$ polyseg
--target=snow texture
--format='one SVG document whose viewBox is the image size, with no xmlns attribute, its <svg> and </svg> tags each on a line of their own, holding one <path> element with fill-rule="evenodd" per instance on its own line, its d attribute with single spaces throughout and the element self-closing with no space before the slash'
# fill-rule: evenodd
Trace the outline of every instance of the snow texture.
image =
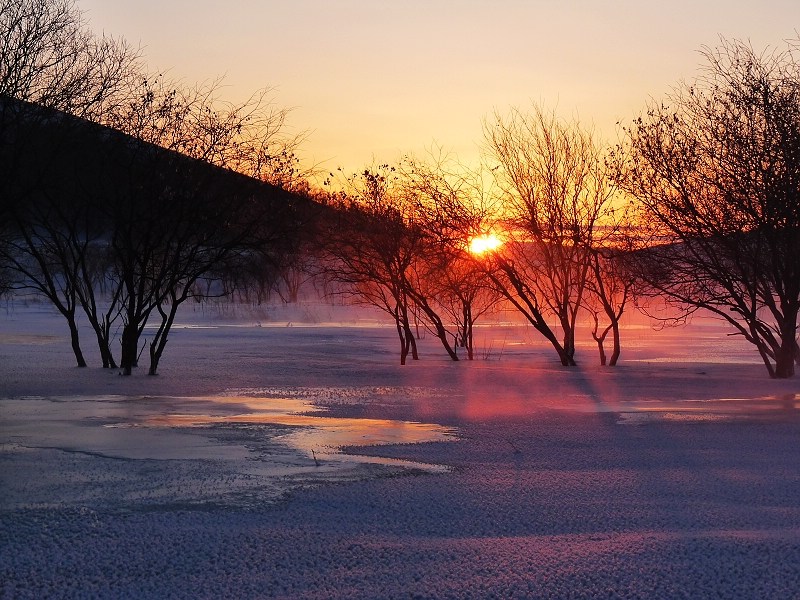
<svg viewBox="0 0 800 600">
<path fill-rule="evenodd" d="M 622 365 L 612 369 L 599 367 L 591 343 L 579 349 L 580 367 L 564 369 L 528 327 L 496 318 L 477 332 L 478 361 L 451 363 L 430 336 L 421 341 L 422 361 L 400 367 L 394 330 L 367 313 L 326 306 L 276 307 L 261 315 L 241 307 L 197 308 L 184 314 L 172 335 L 158 375 L 123 377 L 113 370 L 75 368 L 62 321 L 43 303 L 15 301 L 0 316 L 0 598 L 800 598 L 800 382 L 770 380 L 752 349 L 716 322 L 699 319 L 684 329 L 658 331 L 631 321 L 623 333 Z M 100 361 L 90 350 L 90 331 L 82 330 L 90 363 Z"/>
</svg>

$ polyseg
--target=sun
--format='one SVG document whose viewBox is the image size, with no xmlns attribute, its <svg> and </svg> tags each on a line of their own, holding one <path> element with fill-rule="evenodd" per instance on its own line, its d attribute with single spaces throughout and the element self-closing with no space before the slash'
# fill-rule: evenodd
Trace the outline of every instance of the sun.
<svg viewBox="0 0 800 600">
<path fill-rule="evenodd" d="M 482 254 L 493 251 L 500 247 L 503 243 L 499 237 L 493 233 L 486 233 L 472 238 L 469 244 L 469 251 L 474 254 Z"/>
</svg>

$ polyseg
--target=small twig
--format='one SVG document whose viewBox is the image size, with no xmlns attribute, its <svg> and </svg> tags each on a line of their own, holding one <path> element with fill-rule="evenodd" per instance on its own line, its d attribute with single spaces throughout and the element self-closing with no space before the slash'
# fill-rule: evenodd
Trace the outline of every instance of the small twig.
<svg viewBox="0 0 800 600">
<path fill-rule="evenodd" d="M 510 439 L 506 439 L 507 443 L 513 448 L 515 454 L 522 454 L 522 452 Z"/>
<path fill-rule="evenodd" d="M 315 463 L 315 466 L 319 467 L 320 465 L 319 461 L 318 460 L 313 449 L 311 450 L 313 459 Z"/>
</svg>

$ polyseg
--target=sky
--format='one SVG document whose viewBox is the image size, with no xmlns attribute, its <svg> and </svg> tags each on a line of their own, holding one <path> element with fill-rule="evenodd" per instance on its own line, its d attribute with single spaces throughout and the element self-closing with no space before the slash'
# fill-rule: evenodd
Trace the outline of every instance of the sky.
<svg viewBox="0 0 800 600">
<path fill-rule="evenodd" d="M 191 84 L 224 76 L 224 98 L 240 102 L 260 88 L 269 87 L 276 107 L 291 109 L 287 132 L 308 134 L 299 154 L 306 165 L 314 164 L 325 170 L 356 171 L 373 163 L 394 162 L 409 152 L 421 158 L 435 148 L 472 165 L 479 157 L 484 119 L 536 103 L 567 118 L 576 118 L 607 140 L 616 140 L 618 122 L 628 122 L 644 109 L 649 99 L 662 99 L 678 81 L 693 78 L 702 62 L 701 47 L 717 45 L 721 36 L 750 41 L 755 49 L 784 46 L 784 41 L 800 37 L 800 3 L 795 0 L 673 0 L 667 3 L 644 0 L 597 1 L 493 0 L 227 0 L 77 0 L 93 31 L 122 37 L 141 47 L 148 66 Z"/>
</svg>

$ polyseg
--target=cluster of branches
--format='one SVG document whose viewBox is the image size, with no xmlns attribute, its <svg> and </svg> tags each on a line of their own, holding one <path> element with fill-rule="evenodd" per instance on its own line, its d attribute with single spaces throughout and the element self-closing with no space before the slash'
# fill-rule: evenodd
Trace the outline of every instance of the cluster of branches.
<svg viewBox="0 0 800 600">
<path fill-rule="evenodd" d="M 459 348 L 463 348 L 468 359 L 474 359 L 473 329 L 476 321 L 496 304 L 499 297 L 478 278 L 476 264 L 466 256 L 464 231 L 477 230 L 486 208 L 473 203 L 476 184 L 459 171 L 447 171 L 445 160 L 432 166 L 408 158 L 399 168 L 383 165 L 343 178 L 341 190 L 332 194 L 328 201 L 336 209 L 322 237 L 320 270 L 323 276 L 338 283 L 343 293 L 361 302 L 377 307 L 390 315 L 396 325 L 400 346 L 400 361 L 404 365 L 409 354 L 415 361 L 419 357 L 416 342 L 416 332 L 420 326 L 437 337 L 451 360 L 459 360 Z"/>
<path fill-rule="evenodd" d="M 306 134 L 288 135 L 286 125 L 288 109 L 273 106 L 269 88 L 261 89 L 241 103 L 226 102 L 220 96 L 222 80 L 191 86 L 148 71 L 139 51 L 122 39 L 96 35 L 89 30 L 75 0 L 1 0 L 0 5 L 0 94 L 87 119 L 130 134 L 142 140 L 287 188 L 306 190 L 310 169 L 301 168 L 296 153 Z"/>
<path fill-rule="evenodd" d="M 647 112 L 626 129 L 626 141 L 618 150 L 618 184 L 635 198 L 641 214 L 638 222 L 649 224 L 648 250 L 630 255 L 638 277 L 648 292 L 664 297 L 685 315 L 701 308 L 727 321 L 739 335 L 756 347 L 770 376 L 780 378 L 791 377 L 800 356 L 797 341 L 797 322 L 800 309 L 800 59 L 798 42 L 790 42 L 785 49 L 757 53 L 746 43 L 723 40 L 717 48 L 705 48 L 706 67 L 694 81 L 681 83 L 664 103 L 650 105 Z"/>
<path fill-rule="evenodd" d="M 237 105 L 220 101 L 220 82 L 192 87 L 145 74 L 137 51 L 119 41 L 88 34 L 73 0 L 3 0 L 0 6 L 0 160 L 4 173 L 0 187 L 0 248 L 5 288 L 33 290 L 49 299 L 67 321 L 77 364 L 86 366 L 78 335 L 77 316 L 81 309 L 94 330 L 104 367 L 118 366 L 112 343 L 121 330 L 119 364 L 127 375 L 139 360 L 139 341 L 152 315 L 160 317 L 149 344 L 150 374 L 155 374 L 179 306 L 190 298 L 226 293 L 230 282 L 257 265 L 280 265 L 283 256 L 297 251 L 293 246 L 305 215 L 296 195 L 268 182 L 295 189 L 303 186 L 294 151 L 301 138 L 281 136 L 286 111 L 273 110 L 264 91 Z"/>
<path fill-rule="evenodd" d="M 575 366 L 575 335 L 579 313 L 588 309 L 594 322 L 593 336 L 598 345 L 602 364 L 606 361 L 604 341 L 609 331 L 613 331 L 614 344 L 610 364 L 615 366 L 620 353 L 619 322 L 631 293 L 632 281 L 617 259 L 626 225 L 624 207 L 614 203 L 616 190 L 607 161 L 590 133 L 575 122 L 566 122 L 534 105 L 530 114 L 515 110 L 508 116 L 495 115 L 494 120 L 485 124 L 485 135 L 490 156 L 498 165 L 494 172 L 503 193 L 503 218 L 508 237 L 502 252 L 495 253 L 486 264 L 486 275 L 501 293 L 553 347 L 563 366 Z M 556 318 L 562 334 L 561 341 L 548 323 L 551 316 Z"/>
<path fill-rule="evenodd" d="M 74 0 L 3 0 L 0 4 L 0 93 L 18 99 L 31 101 L 43 106 L 87 118 L 98 117 L 124 95 L 129 78 L 142 68 L 139 52 L 123 40 L 105 36 L 98 37 L 89 31 Z"/>
</svg>

